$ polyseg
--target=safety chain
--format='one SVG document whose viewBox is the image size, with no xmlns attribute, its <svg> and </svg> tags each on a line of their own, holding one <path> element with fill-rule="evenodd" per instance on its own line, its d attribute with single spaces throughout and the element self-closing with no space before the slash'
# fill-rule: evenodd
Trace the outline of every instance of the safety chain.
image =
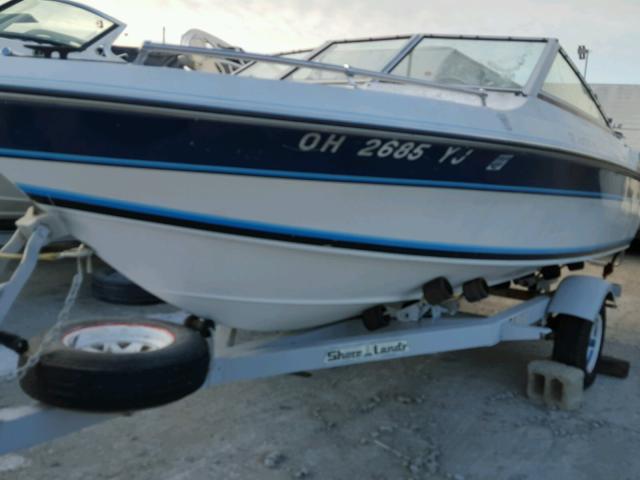
<svg viewBox="0 0 640 480">
<path fill-rule="evenodd" d="M 28 371 L 38 363 L 42 355 L 46 349 L 53 341 L 59 337 L 64 326 L 68 324 L 71 312 L 77 300 L 84 278 L 85 267 L 82 260 L 86 260 L 86 269 L 89 274 L 91 271 L 91 260 L 92 252 L 83 246 L 79 248 L 71 251 L 75 253 L 61 256 L 60 258 L 68 258 L 73 255 L 76 259 L 77 265 L 77 271 L 73 278 L 62 308 L 58 314 L 56 322 L 45 334 L 35 352 L 29 355 L 26 362 L 11 373 L 0 376 L 0 383 L 6 383 L 21 380 Z"/>
</svg>

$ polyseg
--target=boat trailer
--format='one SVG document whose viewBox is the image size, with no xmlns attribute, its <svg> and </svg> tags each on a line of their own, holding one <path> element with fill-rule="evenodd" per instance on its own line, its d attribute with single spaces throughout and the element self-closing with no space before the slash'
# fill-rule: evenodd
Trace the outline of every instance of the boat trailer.
<svg viewBox="0 0 640 480">
<path fill-rule="evenodd" d="M 586 322 L 596 322 L 603 308 L 621 294 L 621 288 L 602 279 L 588 276 L 569 276 L 563 280 L 555 291 L 537 292 L 529 299 L 490 317 L 458 313 L 456 301 L 447 307 L 433 307 L 423 301 L 407 306 L 398 306 L 389 325 L 371 332 L 361 319 L 353 319 L 300 332 L 266 335 L 242 340 L 243 333 L 217 324 L 208 336 L 209 364 L 204 387 L 210 387 L 234 382 L 422 355 L 492 346 L 509 341 L 530 341 L 550 338 L 554 332 L 547 319 L 567 314 Z M 34 446 L 121 415 L 131 415 L 130 411 L 102 413 L 68 410 L 36 403 L 28 406 L 0 409 L 0 455 Z M 0 325 L 34 270 L 46 245 L 66 235 L 63 225 L 54 217 L 31 210 L 17 224 L 17 231 L 0 252 L 1 272 L 10 260 L 19 258 L 20 262 L 7 282 L 0 285 Z M 79 270 L 83 268 L 83 259 L 90 258 L 87 249 L 80 248 L 58 255 L 62 258 L 78 258 Z M 8 335 L 3 343 L 20 353 L 19 337 Z M 178 316 L 184 321 L 186 314 Z"/>
</svg>

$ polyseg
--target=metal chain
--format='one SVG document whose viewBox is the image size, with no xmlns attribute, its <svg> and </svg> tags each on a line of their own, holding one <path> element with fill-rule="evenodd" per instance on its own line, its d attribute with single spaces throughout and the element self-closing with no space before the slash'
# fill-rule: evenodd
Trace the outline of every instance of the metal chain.
<svg viewBox="0 0 640 480">
<path fill-rule="evenodd" d="M 6 383 L 22 379 L 27 372 L 38 363 L 44 351 L 60 334 L 62 329 L 68 322 L 72 310 L 77 300 L 84 278 L 83 258 L 77 258 L 77 271 L 73 278 L 63 306 L 59 313 L 55 324 L 47 331 L 35 352 L 29 356 L 25 364 L 19 367 L 14 371 L 6 375 L 0 376 L 0 383 Z M 89 256 L 87 262 L 91 261 Z"/>
</svg>

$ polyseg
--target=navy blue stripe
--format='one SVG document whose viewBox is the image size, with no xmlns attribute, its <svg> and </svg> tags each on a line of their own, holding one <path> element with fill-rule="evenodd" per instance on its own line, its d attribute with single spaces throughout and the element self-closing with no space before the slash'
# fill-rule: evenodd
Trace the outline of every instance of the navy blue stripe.
<svg viewBox="0 0 640 480">
<path fill-rule="evenodd" d="M 393 133 L 400 135 L 424 135 L 427 133 L 417 129 L 401 128 L 395 127 L 391 129 L 380 125 L 363 122 L 347 122 L 316 118 L 312 119 L 280 114 L 234 109 L 233 110 L 194 103 L 187 104 L 169 99 L 137 99 L 101 93 L 73 92 L 66 90 L 59 90 L 49 87 L 45 89 L 30 86 L 4 85 L 1 89 L 8 93 L 23 94 L 42 97 L 46 104 L 49 97 L 76 99 L 147 107 L 168 108 L 204 113 L 217 114 L 236 117 L 245 117 L 294 123 L 310 123 L 324 126 L 341 127 L 353 129 L 365 129 L 371 131 L 379 131 L 386 134 Z M 640 180 L 640 171 L 631 169 L 594 156 L 580 155 L 580 160 L 587 160 L 595 164 L 601 164 L 600 168 L 613 171 L 636 180 Z M 490 141 L 493 145 L 500 146 L 507 149 L 511 148 L 532 149 L 531 145 L 515 141 L 495 140 Z M 559 157 L 573 156 L 563 150 L 542 146 L 536 146 L 535 150 L 550 156 Z M 470 142 L 487 141 L 471 136 L 456 134 L 446 136 L 457 141 Z M 148 88 L 140 91 L 149 92 Z M 438 134 L 430 133 L 429 135 L 438 136 Z M 200 95 L 195 97 L 197 99 L 201 99 Z M 155 93 L 167 93 L 157 91 Z"/>
<path fill-rule="evenodd" d="M 609 244 L 578 248 L 542 249 L 530 249 L 460 245 L 413 241 L 357 235 L 340 232 L 333 232 L 248 221 L 176 210 L 73 193 L 24 184 L 19 184 L 20 188 L 37 202 L 75 209 L 151 222 L 224 233 L 300 243 L 363 250 L 426 256 L 457 258 L 525 260 L 542 259 L 548 260 L 557 259 L 577 258 L 625 248 L 631 240 Z"/>
<path fill-rule="evenodd" d="M 460 146 L 460 139 L 439 137 L 419 160 L 411 162 L 405 159 L 366 157 L 357 155 L 372 138 L 366 134 L 350 134 L 335 154 L 319 148 L 309 152 L 299 151 L 300 140 L 309 131 L 277 125 L 266 126 L 258 123 L 226 121 L 101 108 L 97 106 L 58 105 L 34 100 L 17 100 L 8 98 L 0 102 L 0 147 L 4 154 L 24 158 L 160 169 L 315 180 L 485 190 L 621 200 L 637 194 L 638 182 L 610 169 L 587 165 L 583 158 L 532 150 L 526 151 L 500 144 L 462 147 L 464 151 L 473 148 L 473 154 L 459 164 L 441 160 L 451 146 Z M 514 158 L 498 172 L 488 167 L 501 155 L 510 155 Z"/>
</svg>

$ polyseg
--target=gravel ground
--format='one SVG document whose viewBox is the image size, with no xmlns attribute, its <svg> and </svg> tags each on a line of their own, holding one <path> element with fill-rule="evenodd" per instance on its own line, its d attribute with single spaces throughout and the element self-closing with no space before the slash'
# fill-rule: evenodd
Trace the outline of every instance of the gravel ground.
<svg viewBox="0 0 640 480">
<path fill-rule="evenodd" d="M 637 479 L 640 468 L 640 381 L 636 366 L 640 361 L 640 330 L 636 321 L 640 307 L 640 256 L 630 256 L 612 278 L 626 287 L 618 309 L 610 311 L 606 352 L 632 361 L 632 373 L 627 381 L 601 377 L 586 395 L 586 403 L 578 412 L 553 411 L 531 404 L 525 397 L 526 366 L 529 361 L 549 357 L 551 344 L 542 342 L 504 344 L 497 347 L 349 367 L 315 373 L 309 378 L 291 376 L 234 384 L 203 391 L 170 406 L 119 418 L 24 452 L 0 457 L 1 480 L 80 479 L 200 480 L 209 478 L 238 479 L 465 479 Z M 74 264 L 42 265 L 11 313 L 7 327 L 26 336 L 36 334 L 53 321 L 65 295 Z M 123 308 L 111 306 L 93 300 L 85 288 L 73 315 L 78 320 L 172 312 L 171 307 Z M 16 405 L 26 401 L 15 385 L 0 385 L 0 407 Z M 479 308 L 486 313 L 505 306 L 504 301 L 491 299 Z"/>
</svg>

